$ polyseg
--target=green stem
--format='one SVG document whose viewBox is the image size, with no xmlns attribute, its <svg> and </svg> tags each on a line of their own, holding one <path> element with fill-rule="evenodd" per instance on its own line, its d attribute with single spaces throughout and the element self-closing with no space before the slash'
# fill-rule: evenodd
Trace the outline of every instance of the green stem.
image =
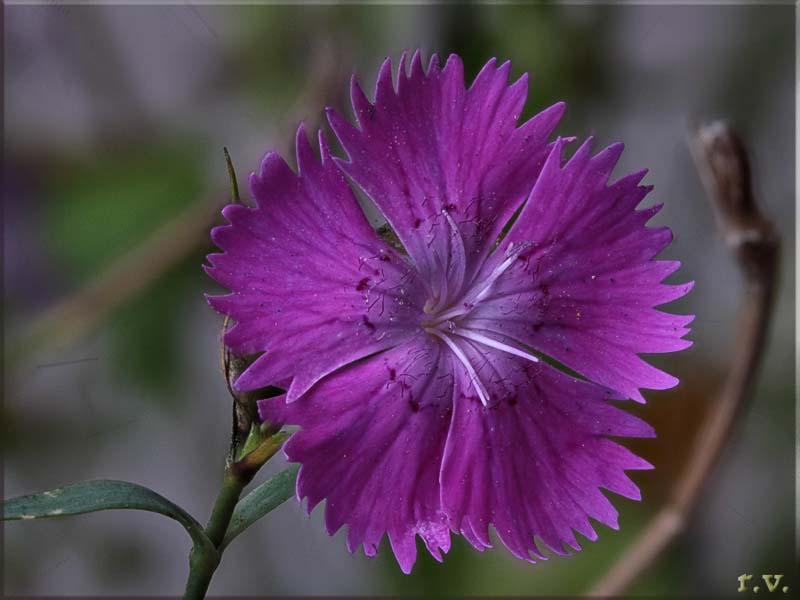
<svg viewBox="0 0 800 600">
<path fill-rule="evenodd" d="M 195 546 L 192 549 L 189 557 L 190 571 L 185 590 L 184 596 L 184 600 L 200 600 L 204 599 L 214 573 L 219 563 L 219 554 L 212 555 Z"/>
<path fill-rule="evenodd" d="M 203 545 L 195 544 L 190 553 L 189 559 L 190 569 L 183 600 L 204 600 L 212 578 L 220 562 L 225 536 L 235 509 L 244 488 L 248 485 L 262 465 L 279 449 L 284 437 L 275 436 L 269 437 L 254 448 L 250 446 L 251 442 L 262 439 L 260 429 L 252 430 L 252 414 L 237 410 L 240 401 L 231 384 L 237 376 L 229 369 L 229 360 L 235 358 L 223 345 L 224 367 L 225 375 L 234 403 L 233 435 L 222 486 L 215 502 L 210 519 L 205 529 L 205 537 L 212 543 Z M 231 186 L 231 198 L 233 203 L 241 204 L 236 174 L 228 149 L 224 146 L 223 150 Z M 249 428 L 252 435 L 243 441 L 239 439 L 240 429 L 246 434 Z M 223 333 L 227 330 L 228 316 L 223 325 Z"/>
<path fill-rule="evenodd" d="M 190 569 L 184 596 L 184 600 L 202 600 L 205 596 L 213 576 L 219 564 L 221 554 L 218 550 L 221 545 L 228 527 L 236 505 L 244 488 L 252 478 L 251 474 L 241 475 L 227 467 L 222 486 L 217 498 L 210 518 L 205 530 L 208 538 L 214 545 L 213 552 L 206 548 L 198 546 L 193 547 L 189 557 Z"/>
<path fill-rule="evenodd" d="M 256 443 L 256 439 L 261 435 L 259 427 L 252 431 L 259 434 L 249 436 L 242 450 L 243 456 L 234 462 L 231 458 L 226 467 L 222 485 L 206 528 L 204 538 L 211 542 L 203 545 L 195 544 L 189 556 L 190 570 L 185 592 L 184 600 L 202 600 L 207 592 L 211 580 L 219 564 L 224 547 L 224 540 L 237 504 L 244 488 L 250 483 L 257 472 L 282 446 L 288 434 L 278 432 Z M 235 449 L 234 457 L 240 452 Z"/>
<path fill-rule="evenodd" d="M 244 488 L 250 480 L 250 478 L 244 479 L 235 475 L 229 470 L 227 470 L 222 487 L 215 503 L 213 511 L 206 528 L 207 537 L 211 540 L 215 547 L 219 547 L 223 539 L 235 507 Z"/>
</svg>

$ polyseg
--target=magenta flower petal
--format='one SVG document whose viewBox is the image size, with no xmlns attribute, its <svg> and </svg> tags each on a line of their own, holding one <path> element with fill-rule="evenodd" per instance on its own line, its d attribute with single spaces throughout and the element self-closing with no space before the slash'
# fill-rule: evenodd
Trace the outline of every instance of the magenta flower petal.
<svg viewBox="0 0 800 600">
<path fill-rule="evenodd" d="M 225 253 L 209 255 L 209 274 L 233 293 L 208 299 L 214 308 L 236 319 L 236 325 L 225 335 L 225 343 L 239 354 L 264 353 L 235 383 L 241 389 L 252 389 L 291 381 L 287 398 L 292 401 L 325 375 L 350 362 L 400 343 L 416 332 L 426 294 L 404 258 L 379 238 L 369 225 L 346 181 L 332 161 L 321 135 L 322 163 L 317 160 L 301 125 L 297 137 L 298 175 L 276 154 L 268 154 L 259 173 L 251 176 L 251 189 L 257 208 L 231 205 L 222 212 L 231 224 L 213 229 L 212 239 Z"/>
<path fill-rule="evenodd" d="M 510 62 L 497 67 L 494 59 L 488 62 L 467 90 L 460 57 L 452 54 L 442 69 L 434 54 L 426 73 L 419 52 L 414 53 L 408 73 L 404 54 L 400 62 L 396 91 L 393 84 L 391 60 L 387 59 L 380 68 L 374 103 L 370 103 L 354 78 L 350 89 L 359 128 L 355 128 L 330 108 L 328 112 L 330 123 L 351 159 L 340 165 L 369 196 L 386 217 L 423 276 L 436 284 L 446 260 L 451 229 L 455 223 L 463 239 L 467 279 L 481 263 L 515 210 L 526 199 L 549 151 L 547 140 L 565 110 L 561 102 L 516 127 L 527 93 L 527 74 L 509 86 Z M 459 282 L 448 276 L 450 287 Z"/>
<path fill-rule="evenodd" d="M 356 363 L 327 377 L 296 402 L 287 405 L 283 396 L 259 402 L 261 416 L 273 422 L 298 424 L 301 428 L 287 443 L 284 450 L 290 460 L 303 463 L 298 478 L 298 498 L 308 497 L 308 513 L 326 497 L 325 522 L 330 535 L 348 523 L 347 546 L 352 553 L 362 544 L 366 555 L 374 556 L 383 534 L 387 534 L 401 568 L 408 573 L 416 558 L 415 534 L 419 534 L 434 557 L 441 561 L 441 553 L 450 550 L 449 528 L 439 503 L 439 473 L 452 410 L 453 375 L 447 350 L 421 332 L 417 337 L 372 359 Z"/>
<path fill-rule="evenodd" d="M 590 379 L 643 403 L 639 388 L 662 389 L 677 385 L 677 379 L 647 364 L 637 354 L 678 351 L 692 344 L 683 338 L 693 317 L 668 314 L 653 308 L 687 294 L 693 284 L 665 285 L 661 281 L 679 267 L 679 262 L 651 260 L 673 239 L 669 228 L 649 228 L 644 225 L 661 207 L 655 206 L 638 212 L 634 210 L 652 187 L 638 185 L 645 172 L 631 174 L 608 186 L 607 180 L 623 148 L 620 143 L 590 157 L 590 141 L 584 144 L 564 167 L 560 166 L 562 141 L 557 142 L 528 201 L 504 242 L 503 248 L 528 245 L 517 257 L 517 263 L 496 281 L 491 292 L 467 317 L 466 325 L 509 337 L 553 358 Z"/>
<path fill-rule="evenodd" d="M 593 541 L 597 537 L 588 517 L 617 529 L 617 512 L 599 489 L 604 488 L 632 499 L 641 499 L 638 489 L 626 476 L 623 470 L 653 467 L 603 436 L 653 437 L 652 427 L 608 403 L 616 394 L 595 384 L 570 377 L 549 366 L 485 348 L 463 338 L 458 342 L 493 401 L 485 408 L 475 393 L 470 375 L 464 368 L 457 369 L 457 390 L 441 475 L 442 504 L 453 530 L 462 533 L 478 550 L 489 546 L 489 526 L 493 524 L 500 539 L 516 557 L 533 562 L 531 555 L 543 561 L 544 557 L 533 541 L 536 535 L 554 552 L 565 555 L 564 542 L 576 551 L 581 549 L 573 530 Z"/>
<path fill-rule="evenodd" d="M 655 308 L 686 294 L 692 286 L 662 283 L 680 264 L 655 258 L 672 239 L 669 229 L 645 227 L 659 207 L 635 210 L 651 188 L 639 185 L 644 171 L 607 182 L 623 147 L 617 144 L 592 157 L 587 142 L 562 166 L 562 141 L 546 142 L 564 109 L 559 103 L 518 127 L 527 79 L 508 85 L 509 66 L 490 61 L 467 89 L 459 57 L 451 56 L 442 69 L 434 56 L 426 72 L 418 52 L 407 69 L 403 57 L 395 90 L 388 60 L 381 69 L 373 104 L 354 81 L 351 90 L 358 128 L 329 109 L 329 119 L 350 160 L 332 160 L 321 138 L 322 162 L 316 159 L 301 127 L 297 138 L 298 174 L 270 153 L 250 183 L 258 207 L 229 206 L 223 211 L 231 224 L 214 229 L 211 237 L 224 252 L 210 256 L 209 274 L 232 291 L 208 301 L 237 322 L 224 339 L 237 354 L 263 353 L 235 384 L 245 390 L 272 384 L 287 388 L 286 395 L 258 402 L 263 419 L 299 427 L 284 447 L 289 460 L 301 463 L 297 491 L 309 511 L 325 499 L 325 523 L 330 534 L 347 525 L 347 547 L 373 556 L 385 534 L 404 572 L 415 563 L 417 534 L 438 561 L 450 547 L 450 532 L 461 534 L 479 551 L 491 546 L 490 527 L 515 556 L 531 561 L 544 558 L 536 539 L 558 554 L 581 549 L 576 532 L 593 541 L 597 536 L 590 519 L 617 528 L 617 513 L 602 489 L 639 500 L 639 490 L 624 472 L 652 467 L 608 437 L 652 437 L 649 425 L 609 403 L 613 399 L 643 399 L 640 389 L 672 387 L 678 380 L 649 365 L 638 355 L 684 349 L 691 317 L 667 314 Z M 401 240 L 407 254 L 386 245 L 368 224 L 342 171 L 371 197 Z M 507 235 L 499 235 L 521 207 Z"/>
</svg>

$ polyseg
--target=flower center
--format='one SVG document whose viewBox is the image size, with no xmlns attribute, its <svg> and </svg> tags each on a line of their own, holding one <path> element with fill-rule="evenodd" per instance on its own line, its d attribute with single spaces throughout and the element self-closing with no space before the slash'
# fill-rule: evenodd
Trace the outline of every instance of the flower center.
<svg viewBox="0 0 800 600">
<path fill-rule="evenodd" d="M 491 398 L 488 389 L 481 379 L 479 371 L 485 366 L 486 360 L 481 361 L 481 365 L 476 368 L 469 354 L 483 356 L 485 346 L 534 362 L 539 362 L 538 358 L 525 350 L 509 345 L 465 324 L 466 318 L 480 302 L 490 295 L 492 287 L 501 275 L 512 266 L 517 257 L 531 244 L 522 244 L 515 247 L 512 243 L 506 251 L 504 259 L 490 259 L 461 297 L 446 306 L 442 306 L 441 296 L 430 299 L 425 303 L 424 311 L 431 316 L 421 323 L 423 329 L 443 342 L 465 368 L 470 379 L 471 383 L 483 405 L 488 406 Z"/>
</svg>

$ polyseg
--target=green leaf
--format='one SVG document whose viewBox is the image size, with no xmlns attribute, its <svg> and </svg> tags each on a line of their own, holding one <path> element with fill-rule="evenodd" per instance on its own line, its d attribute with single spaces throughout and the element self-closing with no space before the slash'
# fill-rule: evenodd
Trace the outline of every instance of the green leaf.
<svg viewBox="0 0 800 600">
<path fill-rule="evenodd" d="M 294 495 L 295 485 L 299 465 L 293 465 L 272 477 L 252 491 L 239 502 L 236 507 L 220 550 L 226 547 L 233 539 L 258 520 L 279 506 Z"/>
<path fill-rule="evenodd" d="M 203 530 L 202 526 L 186 511 L 157 493 L 145 487 L 128 482 L 111 480 L 94 480 L 74 484 L 41 493 L 17 497 L 3 501 L 2 506 L 3 511 L 2 520 L 31 520 L 45 518 L 54 518 L 106 510 L 121 509 L 143 510 L 158 513 L 178 521 L 187 531 L 196 545 L 207 547 L 210 543 Z"/>
</svg>

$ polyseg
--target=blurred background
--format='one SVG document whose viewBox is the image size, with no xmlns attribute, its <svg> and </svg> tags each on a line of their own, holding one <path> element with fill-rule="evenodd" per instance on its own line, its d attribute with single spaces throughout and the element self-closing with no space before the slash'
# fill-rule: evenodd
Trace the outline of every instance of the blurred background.
<svg viewBox="0 0 800 600">
<path fill-rule="evenodd" d="M 689 122 L 724 117 L 736 125 L 753 153 L 756 193 L 784 236 L 784 261 L 775 318 L 754 399 L 744 414 L 685 536 L 636 583 L 631 593 L 669 596 L 734 594 L 741 573 L 785 573 L 788 579 L 795 564 L 794 95 L 794 6 L 477 5 L 473 6 L 73 6 L 46 4 L 5 7 L 4 364 L 3 428 L 4 495 L 15 496 L 89 478 L 126 479 L 154 488 L 205 521 L 218 488 L 230 429 L 230 400 L 218 367 L 221 318 L 206 305 L 202 293 L 219 290 L 199 268 L 211 249 L 208 233 L 229 193 L 222 146 L 230 148 L 245 197 L 247 176 L 270 148 L 292 156 L 293 134 L 299 119 L 319 127 L 326 104 L 348 110 L 348 76 L 355 70 L 369 91 L 383 57 L 398 57 L 405 48 L 463 56 L 470 79 L 488 58 L 513 59 L 513 76 L 532 75 L 525 118 L 561 99 L 569 105 L 558 133 L 627 143 L 617 175 L 647 166 L 655 189 L 645 202 L 666 204 L 654 222 L 671 226 L 676 239 L 663 256 L 684 261 L 673 281 L 697 280 L 695 290 L 668 310 L 696 314 L 690 351 L 652 359 L 683 380 L 675 390 L 648 394 L 649 404 L 633 409 L 656 427 L 660 437 L 631 445 L 657 468 L 633 474 L 645 494 L 641 504 L 614 497 L 621 514 L 619 533 L 598 525 L 600 539 L 575 556 L 530 566 L 500 548 L 479 555 L 459 538 L 442 566 L 422 552 L 412 576 L 402 576 L 385 544 L 376 560 L 346 553 L 343 531 L 331 539 L 324 533 L 321 508 L 308 519 L 292 499 L 238 539 L 229 549 L 210 591 L 217 594 L 531 595 L 580 593 L 594 581 L 664 502 L 712 400 L 731 354 L 741 286 L 735 265 L 716 232 L 712 212 L 684 142 Z M 114 512 L 4 527 L 4 590 L 7 595 L 179 594 L 185 582 L 189 541 L 179 526 L 152 513 Z M 258 480 L 285 465 L 278 458 Z"/>
</svg>

